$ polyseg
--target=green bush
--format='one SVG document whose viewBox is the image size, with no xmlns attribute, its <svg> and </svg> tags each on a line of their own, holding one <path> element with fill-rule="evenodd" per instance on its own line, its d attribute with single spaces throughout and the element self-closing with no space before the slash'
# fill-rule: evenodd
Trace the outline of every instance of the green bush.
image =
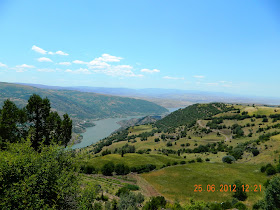
<svg viewBox="0 0 280 210">
<path fill-rule="evenodd" d="M 234 183 L 235 186 L 236 184 L 236 192 L 234 192 L 233 197 L 241 201 L 245 201 L 247 198 L 248 197 L 246 192 L 244 190 L 243 192 L 243 188 L 242 185 L 246 185 L 243 183 L 242 184 L 240 180 L 236 180 Z"/>
<path fill-rule="evenodd" d="M 272 166 L 270 166 L 266 168 L 266 174 L 268 175 L 272 175 L 276 174 L 276 169 Z"/>
<path fill-rule="evenodd" d="M 241 202 L 239 202 L 235 204 L 234 207 L 235 208 L 237 208 L 239 210 L 246 210 L 247 209 L 246 205 Z"/>
<path fill-rule="evenodd" d="M 102 174 L 106 176 L 112 176 L 113 171 L 114 173 L 115 166 L 114 168 L 114 163 L 110 161 L 110 162 L 105 164 L 101 169 Z"/>
<path fill-rule="evenodd" d="M 139 190 L 139 186 L 130 184 L 125 184 L 125 187 L 130 190 L 133 191 Z"/>
<path fill-rule="evenodd" d="M 237 160 L 232 156 L 228 155 L 226 157 L 225 155 L 222 159 L 223 163 L 227 163 L 230 164 L 235 161 Z"/>
<path fill-rule="evenodd" d="M 185 162 L 187 161 L 180 161 L 180 165 L 181 163 L 182 165 L 187 163 Z"/>
<path fill-rule="evenodd" d="M 74 166 L 75 160 L 72 156 L 71 152 L 64 149 L 64 148 L 53 145 L 40 147 L 40 154 L 31 147 L 31 142 L 28 141 L 21 144 L 7 144 L 7 149 L 4 151 L 0 151 L 0 209 L 35 209 L 56 208 L 63 209 L 71 208 L 71 205 L 77 203 L 78 185 L 78 177 Z"/>
<path fill-rule="evenodd" d="M 253 156 L 257 156 L 259 154 L 259 150 L 257 149 L 253 149 L 252 152 Z"/>
<path fill-rule="evenodd" d="M 129 167 L 121 163 L 120 164 L 116 164 L 115 169 L 116 174 L 119 175 L 125 175 L 129 173 L 130 171 Z"/>
</svg>

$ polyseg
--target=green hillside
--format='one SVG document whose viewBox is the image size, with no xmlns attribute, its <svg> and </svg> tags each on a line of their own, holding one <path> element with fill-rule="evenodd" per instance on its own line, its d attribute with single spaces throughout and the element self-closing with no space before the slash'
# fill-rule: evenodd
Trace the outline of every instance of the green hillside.
<svg viewBox="0 0 280 210">
<path fill-rule="evenodd" d="M 209 104 L 195 104 L 187 107 L 183 109 L 180 109 L 172 113 L 161 120 L 157 121 L 156 124 L 157 127 L 169 128 L 170 127 L 176 127 L 184 125 L 188 125 L 192 124 L 196 122 L 196 120 L 201 119 L 207 118 L 214 115 L 230 110 L 230 108 L 224 104 L 222 103 L 211 103 Z"/>
<path fill-rule="evenodd" d="M 162 114 L 168 112 L 168 110 L 160 106 L 148 101 L 122 97 L 104 95 L 92 93 L 88 93 L 76 91 L 66 90 L 57 90 L 41 89 L 29 86 L 7 83 L 0 82 L 0 106 L 2 106 L 4 100 L 9 99 L 15 102 L 18 106 L 22 107 L 26 104 L 29 97 L 34 93 L 39 94 L 42 98 L 47 96 L 49 100 L 50 99 L 52 107 L 60 113 L 68 113 L 72 118 L 85 119 L 96 119 L 112 117 L 141 115 Z"/>
<path fill-rule="evenodd" d="M 182 205 L 187 204 L 193 199 L 199 202 L 231 202 L 233 198 L 233 192 L 225 192 L 217 191 L 209 193 L 206 189 L 207 185 L 215 185 L 218 190 L 221 184 L 229 185 L 238 180 L 245 184 L 252 186 L 261 186 L 262 190 L 255 192 L 251 188 L 247 193 L 248 198 L 241 202 L 250 208 L 265 196 L 266 186 L 265 182 L 280 173 L 279 155 L 280 135 L 280 110 L 274 107 L 235 105 L 219 103 L 212 103 L 208 104 L 196 104 L 177 111 L 154 123 L 129 127 L 125 130 L 116 133 L 89 147 L 78 150 L 88 158 L 83 160 L 86 165 L 94 167 L 99 170 L 107 163 L 124 164 L 131 168 L 150 164 L 154 165 L 155 170 L 135 176 L 142 180 L 139 185 L 145 189 L 152 189 L 153 195 L 162 195 L 172 202 L 179 201 Z M 206 191 L 201 192 L 194 192 L 194 184 L 203 185 Z M 235 160 L 231 164 L 225 163 L 224 158 L 229 156 Z"/>
</svg>

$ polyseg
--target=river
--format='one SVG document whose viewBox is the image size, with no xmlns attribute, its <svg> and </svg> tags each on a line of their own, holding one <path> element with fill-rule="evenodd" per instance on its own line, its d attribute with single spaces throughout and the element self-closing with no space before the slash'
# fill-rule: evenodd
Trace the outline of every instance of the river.
<svg viewBox="0 0 280 210">
<path fill-rule="evenodd" d="M 83 138 L 81 142 L 77 144 L 73 145 L 72 149 L 74 149 L 86 147 L 108 136 L 113 132 L 121 127 L 117 122 L 121 121 L 122 120 L 128 120 L 132 118 L 140 118 L 144 116 L 128 116 L 130 117 L 120 118 L 109 118 L 101 120 L 95 121 L 94 120 L 95 126 L 87 128 L 86 127 L 86 132 L 82 134 Z M 168 109 L 170 113 L 180 108 L 168 108 Z"/>
<path fill-rule="evenodd" d="M 128 120 L 132 118 L 140 118 L 143 116 L 128 116 L 130 117 L 120 118 L 109 118 L 101 120 L 95 121 L 94 120 L 95 126 L 86 128 L 86 132 L 82 134 L 83 138 L 81 142 L 77 144 L 73 145 L 72 149 L 75 149 L 89 146 L 90 145 L 108 136 L 113 132 L 121 127 L 117 122 L 121 121 L 122 120 Z"/>
</svg>

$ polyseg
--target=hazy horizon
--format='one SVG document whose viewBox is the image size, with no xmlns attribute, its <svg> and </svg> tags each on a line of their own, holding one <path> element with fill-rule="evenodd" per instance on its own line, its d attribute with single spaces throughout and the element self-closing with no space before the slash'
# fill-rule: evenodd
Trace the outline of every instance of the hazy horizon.
<svg viewBox="0 0 280 210">
<path fill-rule="evenodd" d="M 74 1 L 49 1 L 45 2 L 32 0 L 27 2 L 3 0 L 0 4 L 1 17 L 0 25 L 3 32 L 0 54 L 0 79 L 4 82 L 42 84 L 53 86 L 79 86 L 129 88 L 133 89 L 154 88 L 160 88 L 199 91 L 216 92 L 249 96 L 278 98 L 280 67 L 279 61 L 280 38 L 279 17 L 277 11 L 280 7 L 279 3 L 273 0 L 264 2 L 252 1 L 223 1 L 219 0 L 202 2 L 194 1 L 177 1 L 173 2 L 144 0 L 140 2 L 122 1 L 85 1 L 81 3 Z"/>
</svg>

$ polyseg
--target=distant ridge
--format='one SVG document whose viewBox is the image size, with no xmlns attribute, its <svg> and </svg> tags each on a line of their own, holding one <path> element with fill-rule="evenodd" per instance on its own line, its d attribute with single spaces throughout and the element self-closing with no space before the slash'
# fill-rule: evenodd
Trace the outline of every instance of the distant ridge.
<svg viewBox="0 0 280 210">
<path fill-rule="evenodd" d="M 60 113 L 68 113 L 72 118 L 83 119 L 102 119 L 112 117 L 144 115 L 158 115 L 168 113 L 168 110 L 154 103 L 143 100 L 124 97 L 112 96 L 93 93 L 76 91 L 77 90 L 69 90 L 54 88 L 42 88 L 46 86 L 40 85 L 40 88 L 26 85 L 0 82 L 0 105 L 2 105 L 4 100 L 9 99 L 13 101 L 19 106 L 24 106 L 27 102 L 28 98 L 34 93 L 38 94 L 42 97 L 48 97 L 52 103 L 52 107 Z"/>
<path fill-rule="evenodd" d="M 249 96 L 245 96 L 220 92 L 210 92 L 204 91 L 186 90 L 172 89 L 150 88 L 139 89 L 121 88 L 99 87 L 78 86 L 70 87 L 52 86 L 37 84 L 31 84 L 21 83 L 21 84 L 35 87 L 40 88 L 48 89 L 65 90 L 75 90 L 83 92 L 92 92 L 102 94 L 138 98 L 150 101 L 158 104 L 167 108 L 184 107 L 196 103 L 220 102 L 229 103 L 240 103 L 261 104 L 276 105 L 280 104 L 280 98 L 266 97 Z"/>
</svg>

